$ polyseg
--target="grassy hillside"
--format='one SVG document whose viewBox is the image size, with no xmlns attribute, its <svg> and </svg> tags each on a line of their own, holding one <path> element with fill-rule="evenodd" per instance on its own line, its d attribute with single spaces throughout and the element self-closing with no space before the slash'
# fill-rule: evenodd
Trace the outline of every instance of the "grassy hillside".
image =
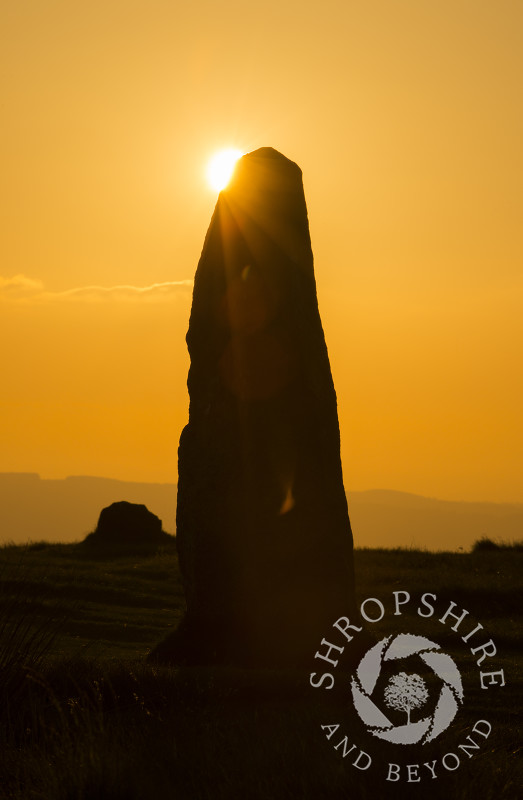
<svg viewBox="0 0 523 800">
<path fill-rule="evenodd" d="M 495 730 L 480 753 L 462 763 L 459 770 L 416 784 L 386 782 L 376 769 L 360 773 L 325 741 L 319 723 L 335 719 L 347 702 L 345 683 L 331 695 L 311 691 L 307 674 L 213 669 L 179 670 L 147 666 L 143 656 L 181 619 L 183 600 L 175 548 L 125 555 L 88 551 L 77 545 L 48 545 L 43 543 L 22 548 L 13 546 L 0 549 L 0 797 L 22 798 L 175 798 L 224 800 L 228 798 L 305 799 L 432 797 L 516 799 L 523 776 L 518 763 L 518 710 L 521 699 L 522 673 L 517 663 L 521 650 L 521 552 L 511 548 L 465 554 L 393 550 L 356 550 L 357 591 L 359 598 L 377 597 L 387 611 L 386 619 L 369 627 L 377 638 L 388 634 L 394 617 L 394 591 L 408 591 L 413 600 L 402 607 L 401 621 L 411 633 L 421 632 L 422 621 L 416 611 L 422 592 L 437 594 L 436 608 L 443 613 L 451 600 L 470 611 L 469 631 L 479 619 L 497 646 L 496 669 L 504 668 L 507 686 L 487 698 L 478 685 L 475 656 L 460 656 L 466 701 L 442 753 L 436 741 L 429 754 L 435 760 L 459 745 L 477 719 L 487 715 Z M 464 647 L 448 626 L 441 626 L 440 642 L 455 658 Z M 427 761 L 427 751 L 416 745 L 408 750 L 413 763 Z M 406 759 L 395 744 L 384 748 L 390 761 Z M 362 731 L 352 730 L 356 742 Z"/>
<path fill-rule="evenodd" d="M 145 657 L 151 646 L 179 621 L 184 603 L 175 545 L 158 548 L 152 554 L 146 550 L 121 557 L 119 550 L 111 551 L 75 545 L 36 543 L 24 547 L 6 546 L 0 550 L 0 595 L 13 611 L 23 613 L 27 618 L 29 611 L 37 625 L 52 625 L 56 621 L 50 653 L 56 656 L 86 656 L 105 659 Z"/>
</svg>

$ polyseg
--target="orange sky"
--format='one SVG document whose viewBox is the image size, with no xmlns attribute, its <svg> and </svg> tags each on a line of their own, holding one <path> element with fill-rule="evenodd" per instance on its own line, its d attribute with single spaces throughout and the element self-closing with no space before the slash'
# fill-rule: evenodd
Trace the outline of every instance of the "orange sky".
<svg viewBox="0 0 523 800">
<path fill-rule="evenodd" d="M 3 5 L 0 59 L 2 77 L 0 326 L 2 362 L 0 471 L 35 471 L 47 478 L 79 473 L 158 482 L 176 480 L 176 443 L 187 416 L 185 333 L 189 315 L 192 279 L 216 197 L 205 183 L 205 162 L 220 147 L 275 147 L 302 166 L 308 206 L 320 305 L 338 397 L 345 481 L 348 489 L 389 488 L 449 499 L 523 502 L 522 373 L 522 152 L 523 4 L 517 0 L 364 0 L 315 3 L 174 3 L 170 0 L 92 0 L 88 3 L 18 1 Z"/>
</svg>

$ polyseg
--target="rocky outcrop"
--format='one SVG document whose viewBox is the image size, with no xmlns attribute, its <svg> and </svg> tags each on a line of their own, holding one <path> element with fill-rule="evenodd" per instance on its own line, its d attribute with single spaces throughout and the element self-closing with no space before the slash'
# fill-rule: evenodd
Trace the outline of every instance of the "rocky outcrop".
<svg viewBox="0 0 523 800">
<path fill-rule="evenodd" d="M 219 196 L 196 273 L 187 342 L 191 360 L 188 382 L 190 398 L 189 421 L 180 438 L 177 519 L 177 544 L 187 603 L 187 615 L 177 635 L 157 650 L 156 657 L 189 663 L 211 661 L 280 664 L 296 664 L 312 658 L 322 637 L 338 616 L 354 611 L 352 537 L 342 477 L 337 403 L 317 301 L 313 261 L 300 167 L 272 149 L 265 148 L 246 155 L 238 163 L 231 183 Z"/>
<path fill-rule="evenodd" d="M 96 530 L 85 539 L 92 544 L 115 545 L 126 546 L 140 544 L 159 544 L 172 538 L 162 530 L 162 521 L 142 504 L 137 504 L 124 501 L 120 501 L 112 504 L 101 511 Z"/>
</svg>

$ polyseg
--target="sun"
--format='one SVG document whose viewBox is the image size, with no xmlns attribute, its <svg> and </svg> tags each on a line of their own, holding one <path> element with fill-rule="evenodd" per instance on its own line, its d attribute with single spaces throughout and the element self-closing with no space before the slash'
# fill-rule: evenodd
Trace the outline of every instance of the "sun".
<svg viewBox="0 0 523 800">
<path fill-rule="evenodd" d="M 232 176 L 236 162 L 243 154 L 239 149 L 229 148 L 220 151 L 213 156 L 210 160 L 207 167 L 207 179 L 210 186 L 218 192 L 225 188 Z"/>
</svg>

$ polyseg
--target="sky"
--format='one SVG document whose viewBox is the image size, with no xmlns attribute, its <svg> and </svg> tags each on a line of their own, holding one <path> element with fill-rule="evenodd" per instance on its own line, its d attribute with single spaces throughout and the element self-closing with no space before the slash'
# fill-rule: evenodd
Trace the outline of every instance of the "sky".
<svg viewBox="0 0 523 800">
<path fill-rule="evenodd" d="M 173 2 L 169 0 L 19 0 L 1 5 L 1 153 L 0 324 L 2 388 L 0 395 L 0 472 L 38 472 L 44 479 L 87 474 L 136 481 L 175 482 L 178 438 L 188 416 L 186 332 L 191 304 L 191 284 L 217 196 L 204 177 L 208 159 L 221 148 L 275 147 L 301 166 L 308 209 L 319 302 L 338 399 L 344 477 L 347 491 L 380 488 L 406 491 L 442 499 L 523 502 L 522 348 L 523 66 L 523 4 L 518 0 L 325 0 L 321 3 Z"/>
</svg>

